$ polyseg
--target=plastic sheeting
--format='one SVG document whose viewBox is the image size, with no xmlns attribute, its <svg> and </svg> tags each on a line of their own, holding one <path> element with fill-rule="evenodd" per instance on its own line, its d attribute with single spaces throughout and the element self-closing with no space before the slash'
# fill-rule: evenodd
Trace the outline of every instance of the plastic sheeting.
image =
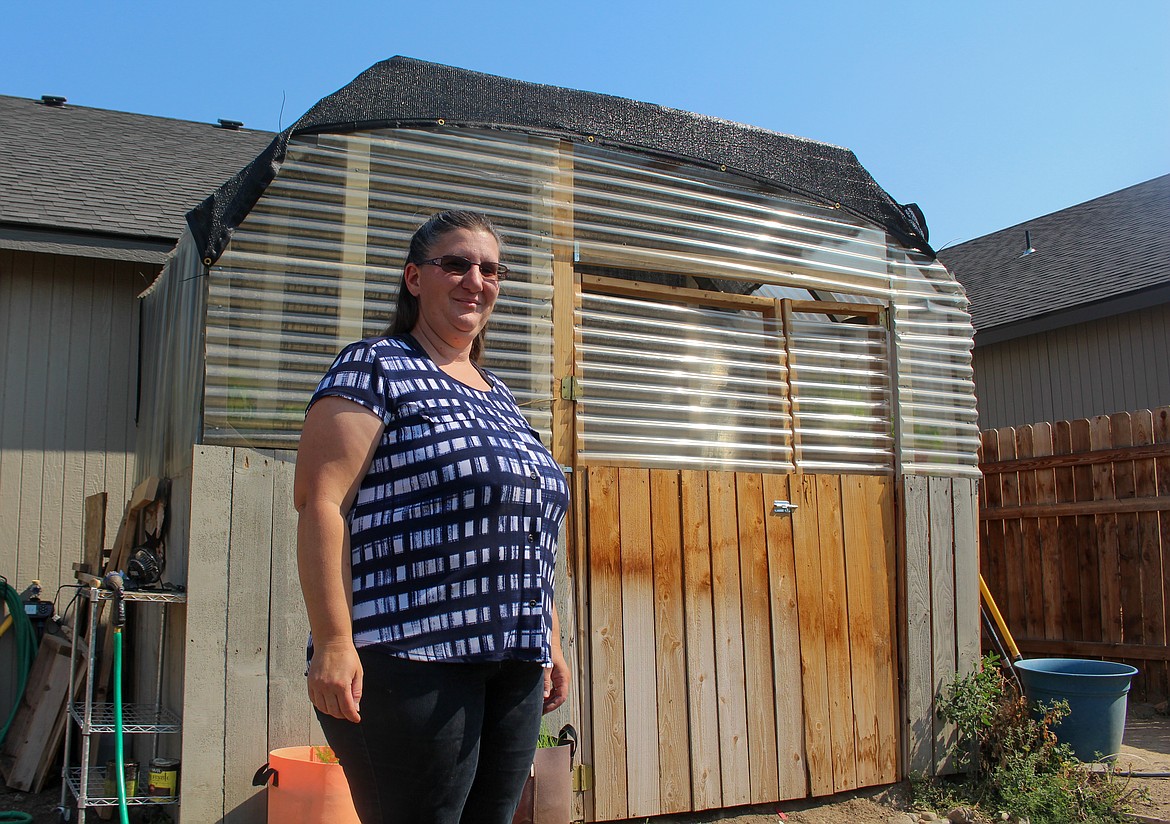
<svg viewBox="0 0 1170 824">
<path fill-rule="evenodd" d="M 489 331 L 486 365 L 503 375 L 539 431 L 549 433 L 554 389 L 552 295 L 554 238 L 572 238 L 573 265 L 585 282 L 577 311 L 575 371 L 583 391 L 577 405 L 576 452 L 580 461 L 754 469 L 975 475 L 977 437 L 970 363 L 971 327 L 962 290 L 942 267 L 872 224 L 845 211 L 691 164 L 533 135 L 470 129 L 392 129 L 365 133 L 308 135 L 294 138 L 279 174 L 244 219 L 206 281 L 206 379 L 203 438 L 210 443 L 279 447 L 295 445 L 306 399 L 340 346 L 360 336 L 379 333 L 388 323 L 409 234 L 432 211 L 457 206 L 489 212 L 507 236 L 506 260 L 515 272 L 504 285 Z M 877 306 L 869 313 L 797 312 L 784 321 L 768 291 L 791 297 Z M 589 287 L 589 272 L 605 274 L 646 292 L 617 296 Z M 719 295 L 756 295 L 764 310 L 721 307 Z M 669 299 L 672 287 L 713 298 L 709 303 Z"/>
</svg>

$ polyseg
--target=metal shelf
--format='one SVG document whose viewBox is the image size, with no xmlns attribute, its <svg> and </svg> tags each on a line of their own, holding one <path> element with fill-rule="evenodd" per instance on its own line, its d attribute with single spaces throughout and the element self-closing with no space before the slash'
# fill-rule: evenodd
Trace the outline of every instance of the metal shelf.
<svg viewBox="0 0 1170 824">
<path fill-rule="evenodd" d="M 93 767 L 88 770 L 87 781 L 87 793 L 83 799 L 81 787 L 82 770 L 78 768 L 70 768 L 67 777 L 68 788 L 74 797 L 86 807 L 113 806 L 119 806 L 117 797 L 109 797 L 102 795 L 93 795 L 88 792 L 89 788 L 99 788 L 104 792 L 104 788 L 106 769 L 101 767 Z M 158 796 L 136 795 L 126 799 L 128 805 L 152 805 L 173 804 L 179 801 L 178 796 Z"/>
<path fill-rule="evenodd" d="M 179 603 L 187 603 L 187 592 L 159 590 L 126 590 L 122 595 L 125 602 Z M 88 586 L 81 589 L 90 599 L 98 601 L 106 601 L 113 600 L 114 594 L 113 590 L 95 588 Z"/>
<path fill-rule="evenodd" d="M 112 807 L 118 804 L 117 798 L 105 795 L 105 768 L 96 766 L 87 768 L 70 766 L 72 736 L 76 723 L 80 736 L 79 765 L 91 764 L 93 754 L 92 735 L 115 733 L 114 703 L 94 701 L 94 688 L 98 617 L 102 602 L 114 601 L 116 594 L 110 590 L 86 586 L 81 591 L 87 597 L 90 633 L 83 640 L 75 633 L 72 639 L 69 683 L 76 683 L 80 666 L 85 672 L 85 690 L 80 700 L 70 700 L 65 734 L 63 779 L 61 787 L 61 809 L 66 821 L 71 817 L 66 803 L 70 795 L 74 798 L 80 822 L 85 820 L 84 810 L 89 807 Z M 123 732 L 129 734 L 181 733 L 181 715 L 161 706 L 163 665 L 167 624 L 168 604 L 186 604 L 187 592 L 172 590 L 137 590 L 123 592 L 121 596 L 126 603 L 151 603 L 163 606 L 155 656 L 156 667 L 153 702 L 123 705 Z M 179 796 L 137 795 L 126 800 L 130 805 L 166 805 L 179 803 Z M 154 755 L 158 755 L 158 737 L 153 741 Z M 138 788 L 145 792 L 140 773 Z"/>
<path fill-rule="evenodd" d="M 157 733 L 176 733 L 181 731 L 181 719 L 178 714 L 168 709 L 145 704 L 129 704 L 123 706 L 123 731 L 128 734 Z M 85 733 L 115 733 L 114 705 L 110 703 L 91 703 L 89 726 L 85 727 L 84 704 L 71 703 L 70 710 L 72 717 Z"/>
</svg>

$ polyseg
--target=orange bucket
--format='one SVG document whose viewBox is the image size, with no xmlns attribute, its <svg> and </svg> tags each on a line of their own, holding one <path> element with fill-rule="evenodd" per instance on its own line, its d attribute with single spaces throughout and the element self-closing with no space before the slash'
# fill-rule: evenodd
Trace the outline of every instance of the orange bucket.
<svg viewBox="0 0 1170 824">
<path fill-rule="evenodd" d="M 323 749 L 306 745 L 272 750 L 269 754 L 269 762 L 257 772 L 252 784 L 259 786 L 268 783 L 268 824 L 288 824 L 293 821 L 302 824 L 359 824 L 346 779 L 340 764 L 323 762 L 313 751 Z"/>
</svg>

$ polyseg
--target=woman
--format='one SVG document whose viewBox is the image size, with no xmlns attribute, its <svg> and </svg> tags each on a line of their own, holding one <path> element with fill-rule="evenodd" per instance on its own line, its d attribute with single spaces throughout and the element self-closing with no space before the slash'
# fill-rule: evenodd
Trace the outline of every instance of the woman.
<svg viewBox="0 0 1170 824">
<path fill-rule="evenodd" d="M 569 681 L 551 589 L 557 537 L 567 504 L 567 488 L 562 471 L 522 416 L 511 393 L 495 376 L 478 366 L 485 328 L 508 268 L 500 263 L 500 237 L 484 215 L 455 211 L 435 214 L 414 234 L 405 264 L 394 322 L 385 336 L 357 342 L 342 351 L 310 401 L 299 448 L 294 494 L 298 514 L 298 569 L 312 633 L 307 689 L 323 728 L 343 767 L 362 822 L 493 822 L 510 822 L 532 761 L 541 715 L 564 703 Z"/>
</svg>

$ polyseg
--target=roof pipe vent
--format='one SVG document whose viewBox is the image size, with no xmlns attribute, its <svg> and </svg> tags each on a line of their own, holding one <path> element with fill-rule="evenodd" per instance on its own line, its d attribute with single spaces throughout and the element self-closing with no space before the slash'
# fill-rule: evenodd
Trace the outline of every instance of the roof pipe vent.
<svg viewBox="0 0 1170 824">
<path fill-rule="evenodd" d="M 229 130 L 240 130 L 244 125 L 242 121 L 226 119 L 218 119 L 218 128 Z"/>
<path fill-rule="evenodd" d="M 1030 231 L 1025 230 L 1025 239 L 1026 249 L 1020 256 L 1021 258 L 1032 254 L 1037 250 L 1033 247 L 1030 236 Z"/>
<path fill-rule="evenodd" d="M 44 105 L 54 107 L 64 107 L 67 101 L 67 98 L 62 96 L 48 95 L 42 95 L 40 101 Z"/>
</svg>

